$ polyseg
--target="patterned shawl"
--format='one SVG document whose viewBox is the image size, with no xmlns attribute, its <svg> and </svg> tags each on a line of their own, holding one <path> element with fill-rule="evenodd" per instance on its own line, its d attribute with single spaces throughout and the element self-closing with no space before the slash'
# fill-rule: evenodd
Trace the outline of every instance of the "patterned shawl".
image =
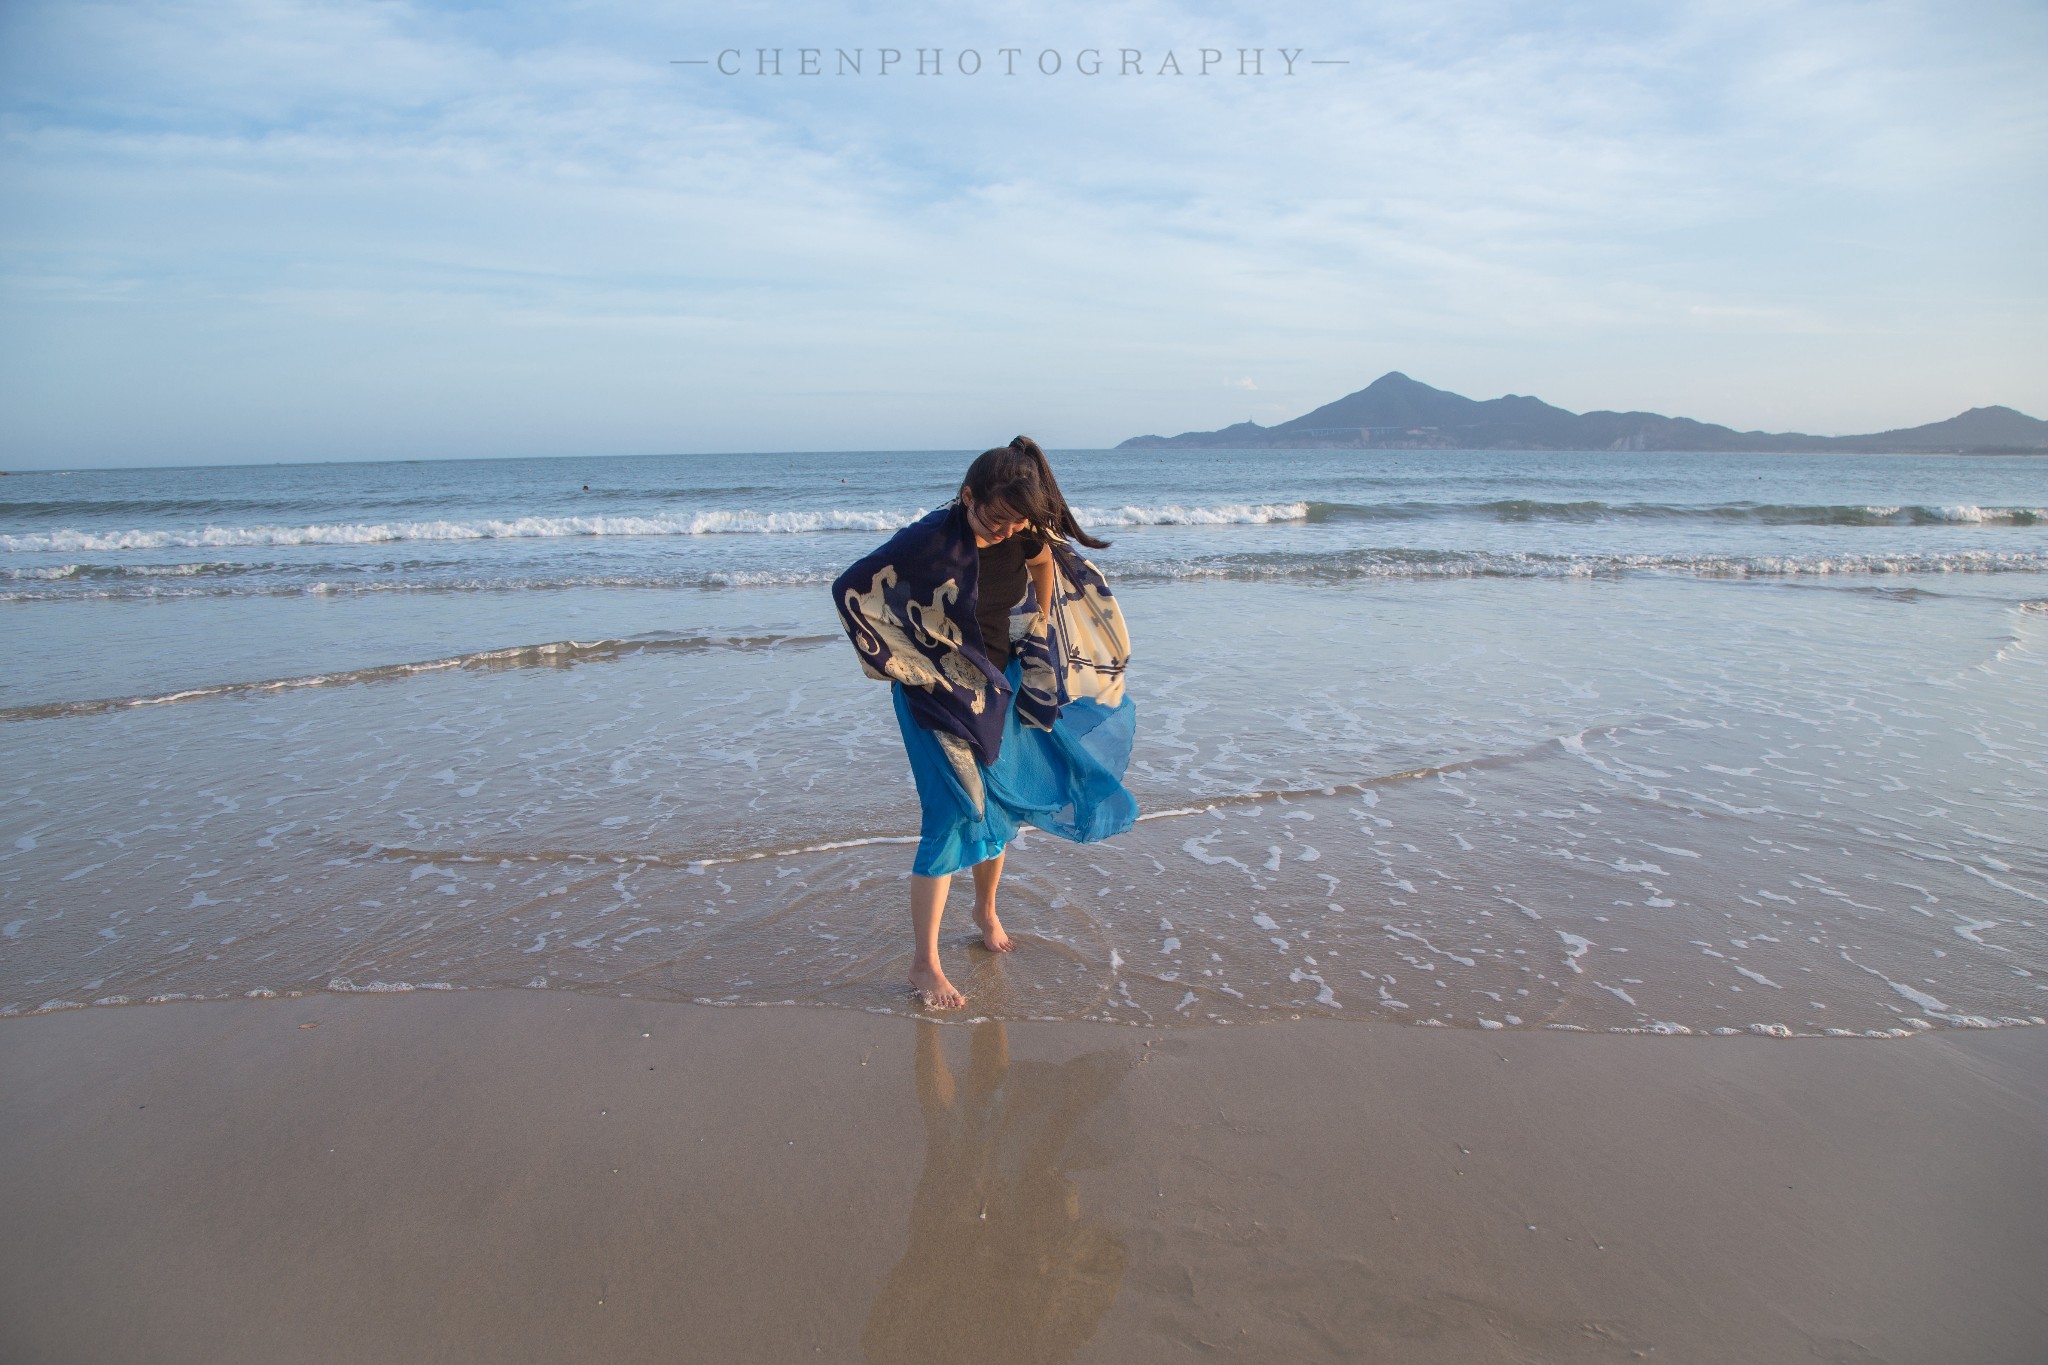
<svg viewBox="0 0 2048 1365">
<path fill-rule="evenodd" d="M 990 766 L 999 755 L 1009 683 L 987 656 L 976 614 L 979 556 L 964 508 L 957 500 L 910 525 L 841 574 L 832 587 L 836 608 L 870 678 L 903 683 L 910 712 L 920 726 L 966 745 L 975 760 Z M 1022 723 L 1048 731 L 1068 702 L 1086 696 L 1112 709 L 1122 701 L 1130 645 L 1121 612 L 1102 574 L 1060 538 L 1047 537 L 1055 565 L 1052 611 L 1042 611 L 1033 586 L 1011 616 L 1012 651 L 1019 658 L 1021 683 L 1015 703 Z"/>
</svg>

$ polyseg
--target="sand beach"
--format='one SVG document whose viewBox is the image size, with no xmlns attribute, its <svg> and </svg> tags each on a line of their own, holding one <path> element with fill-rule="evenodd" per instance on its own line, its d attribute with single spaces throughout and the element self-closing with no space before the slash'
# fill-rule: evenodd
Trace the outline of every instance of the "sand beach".
<svg viewBox="0 0 2048 1365">
<path fill-rule="evenodd" d="M 2048 1186 L 2040 1178 L 2048 1103 L 2048 1031 L 1958 1031 L 1894 1041 L 1610 1037 L 1297 1020 L 1199 1030 L 909 1019 L 829 1009 L 711 1008 L 534 991 L 345 996 L 74 1011 L 0 1022 L 0 1162 L 10 1174 L 0 1195 L 0 1355 L 13 1362 L 149 1361 L 1313 1361 L 2028 1362 L 2047 1349 Z"/>
</svg>

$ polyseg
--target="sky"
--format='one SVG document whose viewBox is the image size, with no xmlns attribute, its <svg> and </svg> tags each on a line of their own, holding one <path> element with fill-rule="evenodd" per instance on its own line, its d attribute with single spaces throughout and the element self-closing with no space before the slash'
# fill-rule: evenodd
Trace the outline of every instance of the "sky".
<svg viewBox="0 0 2048 1365">
<path fill-rule="evenodd" d="M 1749 428 L 1839 434 L 1915 425 L 1995 402 L 2048 418 L 2048 9 L 2032 0 L 1738 0 L 1660 5 L 1486 0 L 1329 4 L 637 4 L 275 0 L 0 2 L 0 468 L 732 451 L 984 448 L 1023 430 L 1060 449 L 1301 414 L 1393 370 L 1476 399 L 1528 393 L 1573 410 L 1642 409 Z"/>
</svg>

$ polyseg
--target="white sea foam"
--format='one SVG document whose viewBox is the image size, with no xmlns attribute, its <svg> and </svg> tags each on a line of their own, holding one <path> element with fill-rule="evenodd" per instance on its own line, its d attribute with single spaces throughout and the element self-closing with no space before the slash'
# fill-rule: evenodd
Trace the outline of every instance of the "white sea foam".
<svg viewBox="0 0 2048 1365">
<path fill-rule="evenodd" d="M 1182 558 L 1152 558 L 1134 540 L 1119 546 L 1116 576 L 1120 583 L 1221 580 L 1297 582 L 1310 585 L 1361 580 L 1528 579 L 1617 579 L 1646 573 L 1742 580 L 2048 573 L 2048 552 L 2029 550 L 1912 551 L 1876 554 L 1733 555 L 1721 554 L 1606 554 L 1374 548 L 1315 554 L 1265 551 Z M 457 573 L 441 568 L 398 576 L 363 575 L 360 567 L 177 565 L 155 574 L 150 566 L 70 565 L 67 572 L 0 568 L 0 577 L 17 585 L 0 591 L 0 602 L 418 594 L 448 594 L 590 588 L 748 588 L 801 586 L 831 582 L 841 567 L 837 558 L 826 563 L 767 569 L 719 568 L 691 563 L 603 573 L 562 572 L 562 564 L 485 574 Z"/>
<path fill-rule="evenodd" d="M 1938 1013 L 1945 1012 L 1948 1007 L 1941 1000 L 1916 988 L 1897 981 L 1888 980 L 1887 984 L 1896 992 L 1913 1003 L 1925 1009 Z"/>
<path fill-rule="evenodd" d="M 785 646 L 799 647 L 830 642 L 831 636 L 758 636 L 752 637 L 672 634 L 651 634 L 636 638 L 587 641 L 559 641 L 491 649 L 437 659 L 382 665 L 295 677 L 226 682 L 164 693 L 46 703 L 0 709 L 0 723 L 158 706 L 226 697 L 282 693 L 304 689 L 396 681 L 440 672 L 490 670 L 518 667 L 559 667 L 619 660 L 641 654 L 719 650 L 747 651 Z"/>
<path fill-rule="evenodd" d="M 400 981 L 395 982 L 375 981 L 359 984 L 347 977 L 334 977 L 327 982 L 326 989 L 338 993 L 408 993 L 420 990 L 436 990 L 443 991 L 456 989 L 452 984 L 441 982 L 415 983 Z"/>
<path fill-rule="evenodd" d="M 1860 504 L 1721 502 L 1607 502 L 1591 498 L 1561 502 L 1532 498 L 1510 498 L 1479 501 L 1410 501 L 1367 503 L 1320 501 L 1311 504 L 1311 520 L 1410 521 L 1418 519 L 1481 518 L 1506 522 L 1660 522 L 1694 520 L 1721 523 L 1863 527 L 1942 524 L 2035 525 L 2048 520 L 2048 509 L 2022 505 L 1934 504 Z"/>
<path fill-rule="evenodd" d="M 534 516 L 506 519 L 404 521 L 302 525 L 210 526 L 194 529 L 99 532 L 70 530 L 0 536 L 0 551 L 74 553 L 185 548 L 266 547 L 373 544 L 406 541 L 456 541 L 617 536 L 695 536 L 725 534 L 798 534 L 825 531 L 892 531 L 924 515 L 924 508 L 908 513 L 836 509 L 819 512 L 764 513 L 745 510 L 713 510 L 677 516 Z"/>
<path fill-rule="evenodd" d="M 636 516 L 535 516 L 457 520 L 406 520 L 289 525 L 209 526 L 192 528 L 97 531 L 75 529 L 0 535 L 0 551 L 23 553 L 95 553 L 175 549 L 302 546 L 597 537 L 684 537 L 751 534 L 784 535 L 839 531 L 892 532 L 926 515 L 927 508 L 904 511 L 873 509 L 771 512 L 742 509 L 713 509 L 674 515 Z M 1258 524 L 1302 520 L 1308 513 L 1306 502 L 1269 504 L 1169 505 L 1076 509 L 1084 524 L 1101 526 Z M 23 571 L 20 577 L 63 578 L 77 575 L 81 566 L 69 565 Z M 168 574 L 199 572 L 202 566 L 165 566 Z"/>
<path fill-rule="evenodd" d="M 1984 507 L 1973 504 L 1955 504 L 1928 509 L 1932 516 L 1942 521 L 1973 524 L 2027 524 L 2048 521 L 2048 508 L 2030 507 Z"/>
<path fill-rule="evenodd" d="M 1240 524 L 1264 524 L 1305 520 L 1310 512 L 1307 502 L 1260 504 L 1226 504 L 1215 506 L 1190 506 L 1175 504 L 1148 506 L 1127 505 L 1111 508 L 1076 507 L 1075 515 L 1083 525 L 1094 527 L 1119 527 L 1157 525 L 1177 525 L 1200 526 Z"/>
</svg>

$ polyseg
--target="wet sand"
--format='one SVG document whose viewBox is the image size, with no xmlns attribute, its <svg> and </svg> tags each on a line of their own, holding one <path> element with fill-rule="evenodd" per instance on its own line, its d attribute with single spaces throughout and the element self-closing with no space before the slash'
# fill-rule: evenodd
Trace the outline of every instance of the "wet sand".
<svg viewBox="0 0 2048 1365">
<path fill-rule="evenodd" d="M 2027 1362 L 2048 1358 L 2048 1030 L 1954 1031 L 1891 1042 L 1496 1033 L 1317 1020 L 1160 1031 L 1089 1024 L 937 1024 L 828 1009 L 720 1009 L 529 990 L 103 1008 L 0 1021 L 0 1357 L 10 1362 L 196 1361 L 1370 1361 Z"/>
</svg>

